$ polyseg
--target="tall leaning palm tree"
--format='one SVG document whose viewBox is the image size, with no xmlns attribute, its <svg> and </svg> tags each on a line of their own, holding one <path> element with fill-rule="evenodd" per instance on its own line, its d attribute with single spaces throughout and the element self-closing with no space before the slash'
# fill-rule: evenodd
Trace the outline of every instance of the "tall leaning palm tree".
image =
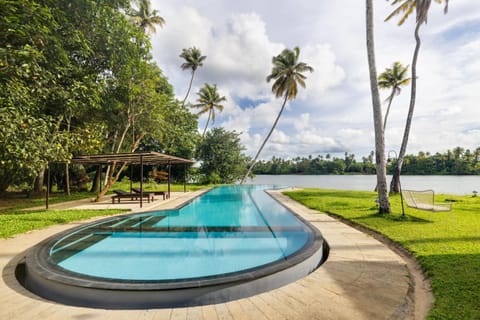
<svg viewBox="0 0 480 320">
<path fill-rule="evenodd" d="M 380 89 L 391 89 L 391 93 L 387 99 L 388 103 L 387 109 L 384 118 L 383 127 L 384 132 L 385 130 L 387 121 L 393 99 L 397 95 L 401 94 L 401 87 L 409 84 L 411 79 L 406 76 L 409 66 L 404 66 L 399 62 L 394 62 L 391 68 L 386 68 L 385 71 L 378 76 L 378 85 Z"/>
<path fill-rule="evenodd" d="M 137 0 L 133 2 L 138 6 L 138 10 L 131 9 L 127 14 L 131 17 L 134 22 L 146 32 L 148 31 L 152 33 L 156 33 L 156 25 L 159 25 L 161 28 L 165 23 L 164 18 L 158 15 L 158 10 L 152 10 L 151 4 L 150 0 Z"/>
<path fill-rule="evenodd" d="M 402 15 L 397 25 L 402 25 L 414 11 L 416 14 L 416 25 L 414 35 L 416 42 L 411 67 L 412 74 L 411 79 L 411 92 L 409 108 L 401 146 L 391 182 L 390 189 L 390 193 L 398 193 L 400 189 L 399 180 L 408 141 L 411 124 L 415 107 L 416 93 L 416 85 L 417 75 L 416 71 L 418 56 L 421 44 L 419 32 L 421 25 L 427 22 L 428 12 L 431 4 L 431 0 L 393 0 L 391 5 L 400 5 L 384 20 L 386 21 L 390 20 L 393 16 Z M 435 2 L 440 3 L 445 2 L 444 12 L 447 13 L 448 9 L 448 0 L 435 0 Z"/>
<path fill-rule="evenodd" d="M 385 153 L 384 132 L 382 120 L 382 114 L 381 105 L 377 80 L 377 76 L 375 56 L 373 15 L 373 7 L 372 0 L 366 0 L 366 38 L 368 62 L 369 67 L 370 83 L 374 122 L 375 140 L 375 155 L 376 163 L 377 185 L 377 189 L 379 204 L 379 213 L 390 213 L 390 203 L 388 195 L 387 184 L 385 160 Z"/>
<path fill-rule="evenodd" d="M 182 70 L 191 69 L 191 77 L 186 95 L 182 103 L 183 107 L 190 92 L 192 85 L 195 73 L 199 66 L 203 66 L 203 62 L 206 58 L 206 56 L 203 56 L 200 50 L 196 47 L 192 47 L 187 49 L 183 49 L 180 57 L 185 59 L 185 62 L 181 66 Z"/>
<path fill-rule="evenodd" d="M 223 111 L 224 107 L 221 103 L 227 100 L 225 97 L 219 95 L 216 84 L 212 86 L 206 83 L 205 82 L 204 88 L 203 86 L 197 94 L 198 98 L 197 100 L 199 103 L 192 106 L 192 107 L 201 109 L 198 113 L 200 115 L 208 112 L 208 117 L 205 128 L 203 132 L 202 137 L 204 136 L 208 127 L 210 120 L 212 120 L 212 124 L 215 120 L 215 109 L 219 111 L 219 112 Z"/>
<path fill-rule="evenodd" d="M 305 84 L 306 76 L 302 73 L 309 72 L 313 72 L 313 68 L 306 63 L 298 61 L 300 52 L 299 47 L 296 47 L 292 50 L 286 48 L 278 55 L 273 57 L 272 60 L 273 65 L 272 72 L 266 79 L 269 82 L 275 80 L 272 86 L 272 90 L 277 98 L 284 96 L 283 103 L 279 113 L 268 134 L 260 147 L 247 172 L 241 182 L 243 184 L 250 174 L 256 162 L 266 143 L 272 134 L 278 122 L 288 100 L 293 100 L 296 98 L 298 91 L 298 84 L 305 89 Z"/>
</svg>

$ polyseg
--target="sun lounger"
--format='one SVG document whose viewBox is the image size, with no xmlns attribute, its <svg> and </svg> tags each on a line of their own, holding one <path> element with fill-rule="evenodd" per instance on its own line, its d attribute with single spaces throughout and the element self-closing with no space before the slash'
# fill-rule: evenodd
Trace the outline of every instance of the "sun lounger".
<svg viewBox="0 0 480 320">
<path fill-rule="evenodd" d="M 138 193 L 129 193 L 123 190 L 118 189 L 112 191 L 116 194 L 113 196 L 112 197 L 112 203 L 115 203 L 115 199 L 119 200 L 118 201 L 118 203 L 120 203 L 120 199 L 125 198 L 123 199 L 130 198 L 133 202 L 133 200 L 137 200 L 139 199 L 141 195 Z M 150 202 L 150 197 L 152 196 L 148 193 L 144 193 L 143 196 L 143 198 L 147 198 L 147 202 Z"/>
<path fill-rule="evenodd" d="M 161 195 L 163 196 L 163 200 L 165 200 L 166 196 L 166 192 L 162 191 L 143 191 L 145 195 L 146 194 L 151 194 L 152 196 L 152 202 L 153 200 L 153 195 Z M 140 194 L 141 190 L 142 189 L 136 188 L 132 188 L 132 189 L 135 193 Z"/>
</svg>

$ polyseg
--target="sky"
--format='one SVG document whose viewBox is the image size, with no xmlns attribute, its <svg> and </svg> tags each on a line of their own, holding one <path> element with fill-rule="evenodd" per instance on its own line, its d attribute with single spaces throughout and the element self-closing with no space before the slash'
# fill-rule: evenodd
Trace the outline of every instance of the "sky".
<svg viewBox="0 0 480 320">
<path fill-rule="evenodd" d="M 184 61 L 179 56 L 183 49 L 195 46 L 207 57 L 203 66 L 197 69 L 188 102 L 196 104 L 197 92 L 205 83 L 216 84 L 220 94 L 227 98 L 223 112 L 217 113 L 215 123 L 209 127 L 222 127 L 239 133 L 247 155 L 253 156 L 270 129 L 281 107 L 283 100 L 275 97 L 266 78 L 271 72 L 273 58 L 285 48 L 300 47 L 300 60 L 315 68 L 313 73 L 307 73 L 306 89 L 300 89 L 296 99 L 288 102 L 274 133 L 259 158 L 268 160 L 272 157 L 293 158 L 330 154 L 341 157 L 347 152 L 356 156 L 357 160 L 374 150 L 373 112 L 370 92 L 365 30 L 365 1 L 355 0 L 328 1 L 324 0 L 247 0 L 237 1 L 215 0 L 152 0 L 152 5 L 167 22 L 152 35 L 153 57 L 170 81 L 179 100 L 184 98 L 192 72 L 179 68 Z M 427 24 L 420 29 L 422 42 L 417 67 L 417 100 L 407 150 L 408 154 L 445 152 L 458 146 L 473 150 L 480 146 L 480 2 L 471 0 L 449 1 L 449 12 L 444 14 L 442 5 L 432 1 Z M 385 18 L 394 8 L 389 1 L 374 1 L 376 72 L 380 73 L 397 61 L 410 66 L 415 45 L 413 16 L 401 26 L 397 26 L 398 18 L 384 23 Z M 400 149 L 410 97 L 410 86 L 406 86 L 394 100 L 385 131 L 386 151 Z M 385 113 L 389 90 L 382 90 L 380 93 Z M 206 114 L 199 118 L 199 133 L 203 132 L 207 118 Z"/>
</svg>

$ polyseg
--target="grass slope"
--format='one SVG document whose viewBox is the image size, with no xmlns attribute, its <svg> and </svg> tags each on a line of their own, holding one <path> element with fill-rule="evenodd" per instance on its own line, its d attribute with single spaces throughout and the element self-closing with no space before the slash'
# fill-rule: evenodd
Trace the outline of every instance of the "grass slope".
<svg viewBox="0 0 480 320">
<path fill-rule="evenodd" d="M 371 192 L 313 189 L 305 189 L 300 191 L 286 192 L 287 195 L 313 209 L 340 216 L 353 222 L 370 228 L 388 237 L 410 251 L 417 259 L 426 273 L 431 279 L 433 292 L 435 297 L 434 305 L 429 315 L 429 319 L 480 319 L 480 197 L 440 195 L 436 196 L 436 201 L 444 202 L 445 200 L 456 201 L 453 205 L 453 214 L 449 212 L 437 212 L 433 213 L 406 208 L 406 217 L 401 217 L 401 204 L 399 196 L 391 196 L 392 214 L 385 216 L 377 214 L 377 208 L 375 202 L 378 194 Z"/>
</svg>

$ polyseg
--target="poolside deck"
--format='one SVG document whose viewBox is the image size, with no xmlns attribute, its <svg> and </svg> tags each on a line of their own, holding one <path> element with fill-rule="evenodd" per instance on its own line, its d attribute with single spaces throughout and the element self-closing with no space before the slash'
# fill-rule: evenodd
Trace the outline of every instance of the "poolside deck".
<svg viewBox="0 0 480 320">
<path fill-rule="evenodd" d="M 0 319 L 160 319 L 170 320 L 179 319 L 253 319 L 257 320 L 266 319 L 418 319 L 425 315 L 414 315 L 413 286 L 410 273 L 404 260 L 386 246 L 373 238 L 324 214 L 319 214 L 302 206 L 277 192 L 271 194 L 292 210 L 310 222 L 322 232 L 330 247 L 329 259 L 317 270 L 305 278 L 277 289 L 254 296 L 225 303 L 196 307 L 165 309 L 131 310 L 107 310 L 67 306 L 45 300 L 24 289 L 15 279 L 14 268 L 27 249 L 42 240 L 58 232 L 80 225 L 82 223 L 73 223 L 58 225 L 24 234 L 8 239 L 0 239 L 0 266 L 2 270 L 2 279 L 0 283 Z M 146 206 L 141 210 L 165 209 L 174 207 L 197 196 L 200 192 L 173 193 L 171 199 L 155 201 Z M 96 208 L 111 206 L 108 199 L 105 203 L 97 204 L 78 202 L 76 207 L 85 208 L 92 205 Z M 138 213 L 138 204 L 121 204 L 112 205 L 116 208 L 130 205 Z"/>
</svg>

